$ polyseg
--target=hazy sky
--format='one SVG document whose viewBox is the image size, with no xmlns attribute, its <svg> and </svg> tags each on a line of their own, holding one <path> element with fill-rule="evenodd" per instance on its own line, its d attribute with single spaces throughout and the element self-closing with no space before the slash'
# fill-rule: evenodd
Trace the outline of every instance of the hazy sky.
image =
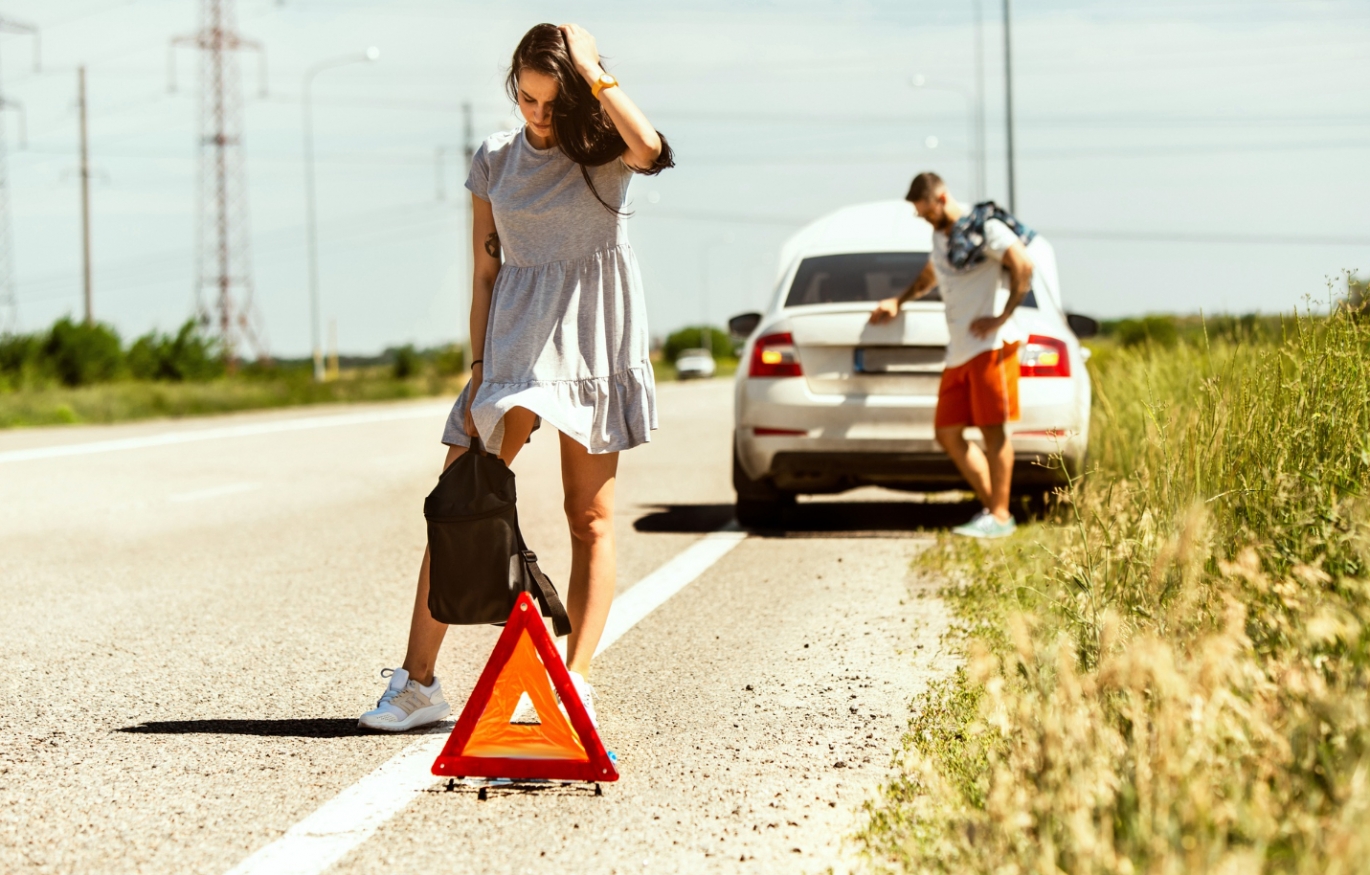
<svg viewBox="0 0 1370 875">
<path fill-rule="evenodd" d="M 501 91 L 505 65 L 520 35 L 535 22 L 575 20 L 592 31 L 622 84 L 676 147 L 679 168 L 634 183 L 631 234 L 643 268 L 654 335 L 707 317 L 715 323 L 769 300 L 780 243 L 802 224 L 844 204 L 901 197 L 914 173 L 933 168 L 969 199 L 968 102 L 956 89 L 974 89 L 974 3 L 897 0 L 893 2 L 464 2 L 460 0 L 239 0 L 239 29 L 266 45 L 270 93 L 258 97 L 255 60 L 243 58 L 255 294 L 275 355 L 295 356 L 308 349 L 300 97 L 302 72 L 316 61 L 378 45 L 382 60 L 325 72 L 315 89 L 323 311 L 336 321 L 343 351 L 373 352 L 398 343 L 440 344 L 464 335 L 465 264 L 460 159 L 449 162 L 447 201 L 437 200 L 434 149 L 461 144 L 461 103 L 473 103 L 478 138 L 508 126 L 513 110 Z M 1014 31 L 1019 216 L 1054 240 L 1068 306 L 1097 317 L 1160 311 L 1289 311 L 1309 296 L 1325 302 L 1328 279 L 1347 269 L 1370 270 L 1370 2 L 1016 0 Z M 177 325 L 193 311 L 197 159 L 196 58 L 179 52 L 179 92 L 167 91 L 168 41 L 197 27 L 196 0 L 3 0 L 0 13 L 42 29 L 43 70 L 34 73 L 30 38 L 0 36 L 2 92 L 27 110 L 28 146 L 21 151 L 13 112 L 5 120 L 20 327 L 32 330 L 80 307 L 80 249 L 76 163 L 75 66 L 88 65 L 92 161 L 101 174 L 92 191 L 96 314 L 128 336 Z M 1001 3 L 984 0 L 989 197 L 1005 198 Z"/>
</svg>

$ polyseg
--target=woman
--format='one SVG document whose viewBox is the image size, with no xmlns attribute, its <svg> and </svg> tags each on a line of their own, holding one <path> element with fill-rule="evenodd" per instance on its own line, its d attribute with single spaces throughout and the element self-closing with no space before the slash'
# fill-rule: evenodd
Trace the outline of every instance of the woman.
<svg viewBox="0 0 1370 875">
<path fill-rule="evenodd" d="M 601 65 L 595 39 L 580 26 L 540 24 L 529 30 L 515 51 L 506 85 L 527 123 L 522 128 L 489 137 L 474 156 L 467 186 L 474 200 L 474 280 L 470 325 L 473 376 L 454 406 L 443 436 L 447 467 L 468 449 L 474 436 L 510 464 L 541 419 L 559 431 L 566 513 L 572 538 L 572 569 L 566 603 L 573 627 L 566 650 L 571 677 L 593 721 L 593 690 L 586 679 L 614 595 L 615 569 L 612 516 L 618 452 L 648 441 L 657 421 L 641 280 L 626 234 L 625 200 L 632 172 L 654 174 L 674 164 L 669 146 Z M 400 732 L 439 721 L 451 711 L 432 670 L 447 626 L 433 619 L 428 611 L 429 557 L 424 555 L 403 667 L 382 672 L 390 681 L 376 708 L 361 715 L 360 727 Z"/>
</svg>

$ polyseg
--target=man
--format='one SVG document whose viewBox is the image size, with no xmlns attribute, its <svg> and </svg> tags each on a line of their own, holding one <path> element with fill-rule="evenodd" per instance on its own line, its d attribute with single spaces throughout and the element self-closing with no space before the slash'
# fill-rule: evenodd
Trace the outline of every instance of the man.
<svg viewBox="0 0 1370 875">
<path fill-rule="evenodd" d="M 950 336 L 935 416 L 935 435 L 985 508 L 970 521 L 954 530 L 958 534 L 987 539 L 1012 534 L 1016 525 L 1008 509 L 1014 454 L 1004 424 L 1018 419 L 1018 346 L 1024 338 L 1011 317 L 1030 291 L 1033 265 L 1024 248 L 1034 234 L 994 205 L 982 205 L 970 210 L 954 199 L 939 176 L 927 171 L 915 177 L 905 198 L 934 229 L 932 256 L 914 282 L 899 296 L 880 301 L 869 321 L 883 324 L 897 317 L 904 302 L 920 298 L 935 287 L 940 289 Z M 985 450 L 966 441 L 963 431 L 970 426 L 980 429 Z"/>
</svg>

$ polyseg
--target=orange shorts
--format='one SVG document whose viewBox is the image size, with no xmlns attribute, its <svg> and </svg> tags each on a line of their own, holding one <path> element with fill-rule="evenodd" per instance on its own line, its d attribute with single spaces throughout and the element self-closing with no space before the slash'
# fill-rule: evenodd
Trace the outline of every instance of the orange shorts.
<svg viewBox="0 0 1370 875">
<path fill-rule="evenodd" d="M 1018 343 L 1013 343 L 978 355 L 969 361 L 943 371 L 940 383 L 935 418 L 935 428 L 999 425 L 1019 419 L 1018 381 L 1019 377 Z"/>
</svg>

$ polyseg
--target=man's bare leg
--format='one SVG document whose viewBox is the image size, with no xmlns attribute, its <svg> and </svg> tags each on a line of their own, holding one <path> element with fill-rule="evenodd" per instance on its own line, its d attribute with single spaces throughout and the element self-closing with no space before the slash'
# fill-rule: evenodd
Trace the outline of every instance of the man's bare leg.
<svg viewBox="0 0 1370 875">
<path fill-rule="evenodd" d="M 432 618 L 428 608 L 430 565 L 429 551 L 425 549 L 419 575 L 405 659 L 402 667 L 409 673 L 410 678 L 425 686 L 431 685 L 436 659 L 448 626 Z M 499 457 L 509 465 L 527 441 L 535 421 L 535 414 L 523 408 L 514 408 L 504 418 L 505 434 Z M 464 447 L 449 447 L 443 467 L 443 471 L 468 450 Z"/>
<path fill-rule="evenodd" d="M 978 446 L 967 441 L 964 436 L 964 425 L 936 429 L 935 435 L 938 442 L 946 451 L 983 506 L 991 509 L 992 495 L 992 483 L 989 466 L 985 455 Z"/>
<path fill-rule="evenodd" d="M 990 502 L 986 502 L 986 506 L 1000 522 L 1006 522 L 1010 516 L 1009 508 L 1012 470 L 1014 458 L 1011 443 L 1003 426 L 980 426 L 985 445 L 984 457 L 987 463 L 990 482 Z"/>
</svg>

